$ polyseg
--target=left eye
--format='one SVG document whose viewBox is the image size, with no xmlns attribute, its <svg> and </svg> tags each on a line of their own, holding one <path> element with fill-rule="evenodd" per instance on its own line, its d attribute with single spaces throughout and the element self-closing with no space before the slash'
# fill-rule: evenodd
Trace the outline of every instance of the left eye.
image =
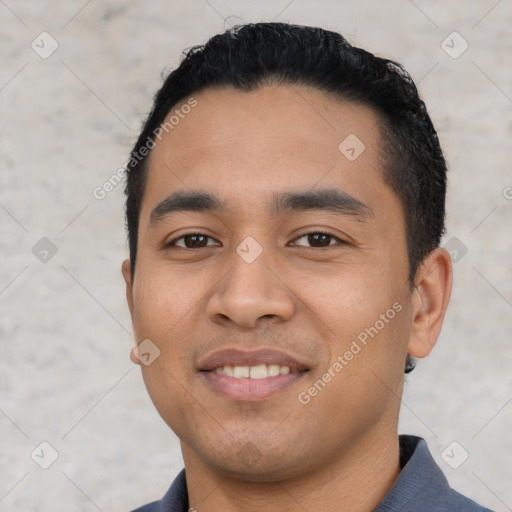
<svg viewBox="0 0 512 512">
<path fill-rule="evenodd" d="M 343 241 L 333 235 L 328 233 L 318 232 L 313 233 L 309 233 L 301 236 L 291 245 L 309 246 L 307 244 L 311 247 L 326 247 L 331 245 L 335 245 L 336 242 L 343 243 Z M 298 242 L 302 240 L 304 242 Z"/>
</svg>

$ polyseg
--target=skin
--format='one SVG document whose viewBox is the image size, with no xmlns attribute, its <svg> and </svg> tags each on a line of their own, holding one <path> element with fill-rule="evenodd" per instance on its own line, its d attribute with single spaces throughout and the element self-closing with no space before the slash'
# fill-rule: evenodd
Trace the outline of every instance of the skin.
<svg viewBox="0 0 512 512">
<path fill-rule="evenodd" d="M 432 250 L 418 270 L 412 293 L 409 284 L 404 214 L 398 197 L 382 179 L 378 116 L 366 106 L 345 102 L 309 87 L 265 86 L 247 94 L 233 89 L 209 89 L 194 95 L 199 104 L 155 146 L 150 155 L 148 179 L 141 210 L 135 276 L 131 276 L 129 259 L 123 262 L 122 269 L 137 344 L 148 338 L 160 349 L 160 355 L 151 365 L 142 365 L 132 350 L 132 362 L 140 364 L 147 389 L 160 415 L 180 439 L 187 475 L 190 505 L 199 511 L 349 510 L 353 512 L 373 510 L 391 488 L 400 471 L 397 426 L 406 354 L 421 358 L 427 356 L 437 340 L 451 291 L 452 272 L 449 254 L 443 249 Z M 216 350 L 233 347 L 246 350 L 271 346 L 307 363 L 309 370 L 297 383 L 265 399 L 251 402 L 232 400 L 214 391 L 197 371 L 200 359 Z M 318 190 L 327 188 L 347 193 L 366 205 L 372 214 L 362 217 L 319 210 L 273 213 L 267 203 L 273 193 Z M 349 348 L 360 332 L 371 326 L 397 302 L 402 308 L 307 405 L 299 402 L 298 394 L 309 389 Z M 226 210 L 213 212 L 177 211 L 151 225 L 150 212 L 172 192 L 193 190 L 209 191 L 226 203 Z M 337 147 L 350 134 L 355 134 L 367 147 L 355 161 L 349 161 Z M 253 263 L 247 263 L 235 250 L 248 235 L 254 238 L 264 251 Z M 177 238 L 196 231 L 210 237 L 194 248 L 164 245 Z M 325 246 L 303 234 L 326 232 L 333 234 Z"/>
</svg>

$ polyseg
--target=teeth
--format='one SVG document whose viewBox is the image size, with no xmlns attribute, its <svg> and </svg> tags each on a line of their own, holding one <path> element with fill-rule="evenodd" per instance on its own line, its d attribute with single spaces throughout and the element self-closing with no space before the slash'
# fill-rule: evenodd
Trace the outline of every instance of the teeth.
<svg viewBox="0 0 512 512">
<path fill-rule="evenodd" d="M 253 379 L 259 379 L 266 378 L 268 375 L 267 367 L 266 363 L 261 365 L 255 366 L 250 367 L 250 378 Z"/>
<path fill-rule="evenodd" d="M 281 366 L 272 364 L 267 366 L 268 376 L 276 376 L 280 374 L 280 367 Z"/>
<path fill-rule="evenodd" d="M 240 379 L 242 378 L 259 379 L 281 375 L 286 375 L 290 373 L 296 374 L 300 372 L 296 370 L 291 371 L 288 366 L 282 366 L 275 364 L 266 365 L 265 363 L 260 365 L 252 366 L 227 366 L 215 368 L 214 372 L 220 374 Z"/>
<path fill-rule="evenodd" d="M 247 366 L 235 366 L 233 369 L 233 377 L 238 378 L 249 378 L 250 373 L 249 372 L 249 367 Z"/>
</svg>

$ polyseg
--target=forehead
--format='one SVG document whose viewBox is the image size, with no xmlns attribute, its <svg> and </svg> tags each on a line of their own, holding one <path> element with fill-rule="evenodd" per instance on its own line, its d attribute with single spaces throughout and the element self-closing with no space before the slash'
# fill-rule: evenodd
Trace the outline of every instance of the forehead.
<svg viewBox="0 0 512 512">
<path fill-rule="evenodd" d="M 369 142 L 376 142 L 379 137 L 377 116 L 370 108 L 361 104 L 340 99 L 312 87 L 286 85 L 264 86 L 246 93 L 230 87 L 205 90 L 193 95 L 198 105 L 187 114 L 178 117 L 172 113 L 178 113 L 186 102 L 185 100 L 172 109 L 166 119 L 173 117 L 174 126 L 164 136 L 165 144 L 158 144 L 152 152 L 156 159 L 160 153 L 172 151 L 174 156 L 205 146 L 225 145 L 234 142 L 239 146 L 243 143 L 242 139 L 281 138 L 296 139 L 297 143 L 302 143 L 306 140 L 318 147 L 322 146 L 328 150 L 337 150 L 340 137 L 352 134 L 362 139 L 370 138 Z M 247 147 L 256 141 L 247 139 Z"/>
<path fill-rule="evenodd" d="M 370 195 L 377 196 L 385 185 L 382 177 L 379 117 L 369 108 L 360 104 L 339 99 L 313 88 L 281 85 L 277 86 L 265 86 L 250 92 L 244 92 L 232 88 L 208 89 L 192 95 L 197 103 L 194 108 L 180 110 L 189 98 L 174 107 L 167 117 L 174 116 L 167 132 L 163 131 L 149 157 L 148 176 L 141 217 L 149 218 L 150 209 L 174 191 L 199 188 L 211 191 L 231 204 L 238 202 L 240 206 L 256 201 L 260 204 L 269 204 L 264 200 L 271 192 L 285 192 L 289 190 L 335 187 L 367 203 Z"/>
</svg>

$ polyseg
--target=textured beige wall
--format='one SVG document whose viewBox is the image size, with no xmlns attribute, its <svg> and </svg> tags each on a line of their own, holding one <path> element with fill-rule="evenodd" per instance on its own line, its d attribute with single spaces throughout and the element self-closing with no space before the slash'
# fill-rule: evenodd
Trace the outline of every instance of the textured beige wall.
<svg viewBox="0 0 512 512">
<path fill-rule="evenodd" d="M 452 1 L 281 1 L 239 2 L 223 0 L 163 1 L 4 1 L 0 2 L 2 64 L 0 68 L 1 143 L 0 220 L 0 348 L 0 510 L 5 511 L 124 511 L 161 496 L 182 464 L 178 442 L 154 410 L 143 385 L 139 368 L 130 363 L 131 328 L 119 266 L 126 253 L 121 184 L 100 201 L 92 195 L 123 163 L 159 84 L 161 71 L 177 65 L 181 51 L 240 21 L 288 21 L 339 30 L 353 42 L 404 63 L 418 83 L 439 132 L 450 165 L 447 242 L 458 249 L 453 297 L 440 340 L 434 351 L 407 379 L 400 430 L 426 437 L 432 452 L 455 488 L 498 511 L 512 511 L 512 343 L 512 245 L 510 228 L 512 215 L 511 131 L 512 111 L 512 20 L 510 0 Z M 457 470 L 445 463 L 441 452 L 455 440 L 470 456 Z M 38 466 L 51 463 L 54 448 L 59 456 L 47 470 Z"/>
</svg>

